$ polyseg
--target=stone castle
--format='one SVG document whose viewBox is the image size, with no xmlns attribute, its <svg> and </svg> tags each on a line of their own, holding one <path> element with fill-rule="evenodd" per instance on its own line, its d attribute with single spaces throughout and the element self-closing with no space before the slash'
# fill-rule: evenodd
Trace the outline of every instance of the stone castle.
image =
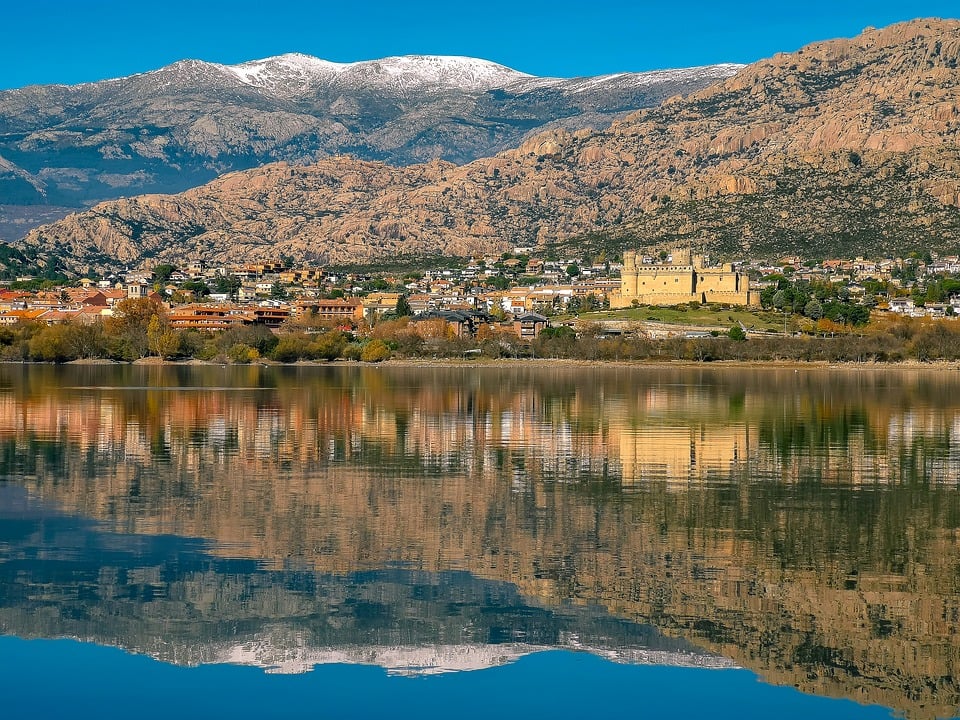
<svg viewBox="0 0 960 720">
<path fill-rule="evenodd" d="M 750 290 L 748 277 L 729 263 L 718 266 L 707 266 L 704 256 L 692 256 L 690 249 L 674 249 L 669 261 L 658 264 L 637 263 L 637 252 L 625 250 L 621 275 L 621 286 L 619 294 L 613 293 L 610 302 L 612 308 L 625 308 L 634 304 L 655 305 L 674 305 L 692 302 L 705 303 L 718 303 L 747 306 L 759 304 L 759 294 Z"/>
</svg>

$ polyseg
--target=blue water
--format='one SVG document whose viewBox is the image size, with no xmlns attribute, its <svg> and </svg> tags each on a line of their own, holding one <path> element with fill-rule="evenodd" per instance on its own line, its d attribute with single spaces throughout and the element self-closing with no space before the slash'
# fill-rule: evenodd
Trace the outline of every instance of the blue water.
<svg viewBox="0 0 960 720">
<path fill-rule="evenodd" d="M 84 719 L 255 718 L 462 718 L 702 718 L 890 718 L 889 710 L 803 694 L 793 689 L 762 684 L 753 673 L 743 670 L 720 670 L 615 664 L 588 654 L 554 650 L 529 656 L 509 665 L 486 670 L 425 677 L 390 676 L 382 669 L 364 666 L 329 665 L 301 675 L 273 675 L 256 668 L 222 665 L 182 668 L 109 648 L 65 640 L 28 640 L 0 637 L 1 683 L 5 719 L 60 718 Z"/>
<path fill-rule="evenodd" d="M 0 720 L 11 718 L 525 718 L 867 718 L 957 716 L 960 703 L 960 378 L 936 372 L 623 368 L 619 369 L 44 367 L 0 366 Z M 356 664 L 322 664 L 304 675 L 264 672 L 272 664 L 292 671 L 322 659 Z M 660 666 L 617 664 L 613 659 L 663 662 Z M 744 666 L 742 671 L 677 665 Z M 430 670 L 488 667 L 439 675 Z"/>
</svg>

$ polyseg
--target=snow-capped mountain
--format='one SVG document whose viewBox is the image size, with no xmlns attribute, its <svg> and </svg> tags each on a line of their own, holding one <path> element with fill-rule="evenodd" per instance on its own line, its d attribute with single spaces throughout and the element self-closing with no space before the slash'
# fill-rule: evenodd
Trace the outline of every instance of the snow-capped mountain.
<svg viewBox="0 0 960 720">
<path fill-rule="evenodd" d="M 215 65 L 218 70 L 233 75 L 245 84 L 284 96 L 304 95 L 321 88 L 337 87 L 344 88 L 356 87 L 377 88 L 389 91 L 404 91 L 427 88 L 472 92 L 500 88 L 533 77 L 489 61 L 467 57 L 414 55 L 351 63 L 335 63 L 300 54 L 287 54 L 280 56 L 233 65 Z"/>
<path fill-rule="evenodd" d="M 412 55 L 349 63 L 337 63 L 302 54 L 293 53 L 231 65 L 188 60 L 137 77 L 153 77 L 177 74 L 184 79 L 192 77 L 199 83 L 213 83 L 218 74 L 268 95 L 287 98 L 303 97 L 332 89 L 379 90 L 388 93 L 407 93 L 412 91 L 457 92 L 471 93 L 507 89 L 518 94 L 544 88 L 557 88 L 570 93 L 613 88 L 624 89 L 725 79 L 740 69 L 741 65 L 731 64 L 631 73 L 620 73 L 571 79 L 533 76 L 487 60 L 457 56 Z"/>
<path fill-rule="evenodd" d="M 401 165 L 439 158 L 460 164 L 520 144 L 527 135 L 556 125 L 571 129 L 606 127 L 616 116 L 658 104 L 670 96 L 692 92 L 735 73 L 740 66 L 728 65 L 572 79 L 535 77 L 489 61 L 465 57 L 407 56 L 351 63 L 335 63 L 305 55 L 289 54 L 232 65 L 186 60 L 153 71 L 107 81 L 70 86 L 34 86 L 0 93 L 0 239 L 4 238 L 2 205 L 56 205 L 79 207 L 101 200 L 148 192 L 175 192 L 206 182 L 218 174 L 280 160 L 298 164 L 341 153 Z M 30 224 L 19 223 L 14 237 L 21 236 Z"/>
</svg>

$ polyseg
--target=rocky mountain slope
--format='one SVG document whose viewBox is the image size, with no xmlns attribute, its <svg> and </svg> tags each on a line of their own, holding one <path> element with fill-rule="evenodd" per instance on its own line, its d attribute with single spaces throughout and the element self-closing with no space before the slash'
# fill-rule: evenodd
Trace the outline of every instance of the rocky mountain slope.
<svg viewBox="0 0 960 720">
<path fill-rule="evenodd" d="M 463 253 L 498 250 L 516 244 L 545 244 L 589 233 L 607 233 L 631 244 L 689 240 L 713 252 L 767 254 L 903 253 L 913 249 L 956 249 L 960 244 L 960 96 L 960 21 L 923 20 L 866 31 L 856 38 L 822 42 L 751 65 L 724 82 L 632 115 L 601 131 L 552 130 L 527 139 L 519 148 L 460 167 L 440 161 L 403 168 L 339 157 L 300 167 L 280 163 L 226 176 L 177 196 L 149 196 L 110 202 L 33 232 L 24 240 L 27 250 L 62 254 L 77 266 L 105 266 L 115 258 L 128 265 L 198 255 L 215 260 L 274 258 L 283 253 L 302 260 L 334 262 L 405 253 Z"/>
<path fill-rule="evenodd" d="M 0 93 L 0 202 L 9 205 L 83 206 L 99 200 L 146 192 L 178 192 L 207 181 L 224 172 L 281 160 L 298 163 L 340 153 L 402 165 L 439 158 L 461 163 L 519 144 L 527 132 L 547 126 L 604 127 L 615 117 L 730 76 L 739 67 L 731 65 L 575 79 L 538 78 L 489 62 L 470 58 L 418 56 L 339 64 L 303 55 L 287 55 L 231 66 L 188 60 L 155 71 L 120 79 L 73 86 L 37 86 Z"/>
</svg>

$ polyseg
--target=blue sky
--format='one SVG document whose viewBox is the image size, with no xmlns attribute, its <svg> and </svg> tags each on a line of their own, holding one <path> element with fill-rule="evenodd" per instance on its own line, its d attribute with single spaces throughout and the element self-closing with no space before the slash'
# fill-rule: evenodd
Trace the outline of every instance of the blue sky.
<svg viewBox="0 0 960 720">
<path fill-rule="evenodd" d="M 468 55 L 490 59 L 536 75 L 572 76 L 729 62 L 749 62 L 814 41 L 856 34 L 867 25 L 876 27 L 915 17 L 960 17 L 958 0 L 867 1 L 861 0 L 808 0 L 800 4 L 753 0 L 725 3 L 696 0 L 647 2 L 508 0 L 364 0 L 316 1 L 214 0 L 167 0 L 151 3 L 111 0 L 8 0 L 0 13 L 4 30 L 0 44 L 0 89 L 39 83 L 77 83 L 147 71 L 186 57 L 232 63 L 288 52 L 302 52 L 341 62 L 412 53 Z"/>
</svg>

